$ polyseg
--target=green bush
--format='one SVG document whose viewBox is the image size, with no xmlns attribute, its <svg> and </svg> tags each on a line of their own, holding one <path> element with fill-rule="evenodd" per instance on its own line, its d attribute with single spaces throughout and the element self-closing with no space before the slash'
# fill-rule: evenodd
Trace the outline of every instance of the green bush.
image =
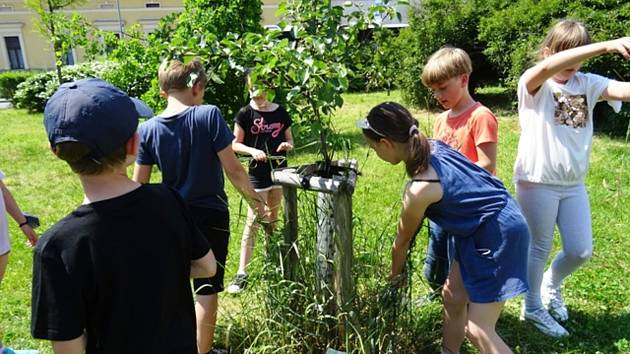
<svg viewBox="0 0 630 354">
<path fill-rule="evenodd" d="M 594 130 L 597 132 L 608 135 L 608 136 L 622 138 L 627 137 L 630 120 L 630 105 L 625 104 L 620 113 L 615 113 L 611 107 L 605 102 L 599 102 L 595 107 L 593 114 L 594 120 Z"/>
<path fill-rule="evenodd" d="M 49 97 L 55 92 L 59 85 L 57 77 L 56 71 L 47 71 L 32 76 L 27 79 L 18 85 L 14 97 L 14 102 L 17 108 L 21 108 L 26 109 L 30 112 L 43 112 L 46 103 Z M 117 64 L 110 62 L 89 62 L 76 65 L 62 67 L 62 75 L 64 82 L 72 81 L 89 77 L 99 77 L 125 90 L 124 83 L 114 81 L 111 73 L 116 70 Z"/>
<path fill-rule="evenodd" d="M 431 54 L 445 45 L 450 45 L 464 49 L 469 55 L 473 63 L 473 71 L 470 84 L 471 93 L 481 83 L 487 84 L 497 82 L 500 76 L 495 67 L 488 61 L 484 52 L 485 42 L 478 38 L 479 23 L 493 11 L 502 7 L 510 1 L 504 0 L 425 0 L 419 6 L 410 8 L 409 13 L 409 21 L 410 27 L 401 33 L 401 39 L 407 42 L 402 44 L 405 49 L 399 82 L 405 101 L 416 106 L 425 107 L 434 105 L 435 103 L 428 91 L 423 85 L 420 79 L 423 66 Z"/>
<path fill-rule="evenodd" d="M 401 53 L 400 31 L 396 28 L 389 28 L 381 27 L 370 29 L 361 33 L 360 34 L 359 44 L 354 53 L 346 64 L 349 70 L 348 74 L 349 84 L 349 91 L 354 92 L 362 91 L 367 92 L 378 90 L 383 90 L 392 91 L 397 85 L 397 76 L 401 69 L 401 61 L 394 58 L 399 58 L 405 53 Z"/>
<path fill-rule="evenodd" d="M 7 71 L 0 74 L 0 97 L 10 100 L 14 105 L 13 98 L 18 85 L 35 74 L 35 72 L 31 71 Z"/>
<path fill-rule="evenodd" d="M 559 19 L 568 18 L 574 19 L 584 22 L 595 41 L 609 40 L 627 35 L 627 25 L 630 20 L 630 3 L 618 1 L 576 0 L 551 0 L 547 1 L 527 0 L 518 0 L 512 4 L 495 12 L 480 21 L 479 39 L 487 44 L 487 48 L 484 52 L 495 66 L 500 69 L 501 74 L 507 86 L 514 90 L 521 74 L 536 61 L 535 54 L 541 42 L 551 26 Z M 592 59 L 586 62 L 582 70 L 596 73 L 620 80 L 630 80 L 630 63 L 616 56 L 606 55 Z"/>
</svg>

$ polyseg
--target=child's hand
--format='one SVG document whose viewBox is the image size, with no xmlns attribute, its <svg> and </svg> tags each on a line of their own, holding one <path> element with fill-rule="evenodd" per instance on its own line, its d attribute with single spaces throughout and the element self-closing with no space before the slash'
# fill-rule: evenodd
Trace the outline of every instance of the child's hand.
<svg viewBox="0 0 630 354">
<path fill-rule="evenodd" d="M 630 60 L 630 37 L 624 37 L 606 42 L 606 47 L 607 53 L 618 53 L 622 55 L 626 60 Z"/>
<path fill-rule="evenodd" d="M 287 142 L 283 142 L 278 146 L 277 151 L 277 152 L 286 151 L 288 152 L 289 151 L 293 149 L 293 145 Z"/>
<path fill-rule="evenodd" d="M 38 239 L 37 235 L 30 225 L 26 224 L 20 227 L 21 230 L 27 238 L 28 239 L 28 243 L 31 247 L 35 247 L 37 243 Z"/>
<path fill-rule="evenodd" d="M 251 155 L 257 161 L 265 161 L 267 160 L 267 156 L 265 152 L 261 150 L 255 149 L 254 150 Z"/>
<path fill-rule="evenodd" d="M 402 288 L 407 287 L 408 283 L 408 277 L 406 271 L 403 271 L 405 272 L 395 275 L 389 275 L 387 280 L 390 287 L 395 288 Z"/>
</svg>

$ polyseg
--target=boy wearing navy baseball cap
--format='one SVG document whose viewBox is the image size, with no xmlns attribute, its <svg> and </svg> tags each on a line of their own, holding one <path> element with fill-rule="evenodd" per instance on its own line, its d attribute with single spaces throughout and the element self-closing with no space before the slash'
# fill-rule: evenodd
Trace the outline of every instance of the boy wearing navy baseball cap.
<svg viewBox="0 0 630 354">
<path fill-rule="evenodd" d="M 196 328 L 190 277 L 211 276 L 216 272 L 216 263 L 210 246 L 194 225 L 182 200 L 175 191 L 164 185 L 142 185 L 127 178 L 126 169 L 136 158 L 139 141 L 136 131 L 139 117 L 153 115 L 147 106 L 100 79 L 89 78 L 61 85 L 47 103 L 44 114 L 44 122 L 51 148 L 55 155 L 66 162 L 77 175 L 84 189 L 84 199 L 82 204 L 43 235 L 35 249 L 33 271 L 32 302 L 32 333 L 35 338 L 51 340 L 54 353 L 127 353 L 196 354 Z"/>
</svg>

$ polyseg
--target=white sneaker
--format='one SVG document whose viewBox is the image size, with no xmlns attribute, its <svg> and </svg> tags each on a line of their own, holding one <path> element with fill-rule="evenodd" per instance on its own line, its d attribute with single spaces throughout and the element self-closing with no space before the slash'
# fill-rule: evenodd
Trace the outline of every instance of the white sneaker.
<svg viewBox="0 0 630 354">
<path fill-rule="evenodd" d="M 564 322 L 569 319 L 568 310 L 563 300 L 560 288 L 555 288 L 551 286 L 547 273 L 545 273 L 541 287 L 541 298 L 544 306 L 548 311 L 557 321 Z"/>
<path fill-rule="evenodd" d="M 541 308 L 532 312 L 528 311 L 527 312 L 523 306 L 520 319 L 522 320 L 526 320 L 530 322 L 545 335 L 558 338 L 568 336 L 569 332 L 556 321 L 549 313 L 545 308 Z"/>
<path fill-rule="evenodd" d="M 236 294 L 242 292 L 247 287 L 248 283 L 248 276 L 247 274 L 237 273 L 234 278 L 230 284 L 226 289 L 228 293 L 232 294 Z"/>
</svg>

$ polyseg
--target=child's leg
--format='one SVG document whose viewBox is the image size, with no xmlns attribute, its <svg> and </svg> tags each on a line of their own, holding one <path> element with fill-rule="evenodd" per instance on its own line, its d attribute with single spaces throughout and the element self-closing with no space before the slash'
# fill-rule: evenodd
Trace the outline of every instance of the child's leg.
<svg viewBox="0 0 630 354">
<path fill-rule="evenodd" d="M 500 354 L 513 353 L 495 331 L 495 326 L 505 302 L 496 302 L 494 303 L 470 303 L 468 309 L 467 335 L 471 342 L 479 349 L 481 353 L 488 354 Z"/>
<path fill-rule="evenodd" d="M 7 267 L 9 255 L 9 252 L 5 252 L 7 253 L 0 255 L 0 286 L 1 284 Z"/>
<path fill-rule="evenodd" d="M 531 237 L 529 252 L 527 271 L 527 275 L 529 287 L 525 300 L 525 306 L 528 311 L 533 311 L 543 307 L 540 293 L 542 280 L 545 267 L 553 245 L 553 238 L 557 215 L 560 196 L 558 192 L 550 186 L 541 184 L 527 183 L 519 182 L 517 185 L 517 198 L 523 214 L 527 221 Z"/>
<path fill-rule="evenodd" d="M 197 343 L 198 353 L 206 353 L 213 348 L 214 336 L 216 324 L 218 307 L 218 294 L 215 293 L 210 295 L 197 295 L 195 303 L 196 322 L 197 332 L 196 334 L 197 338 Z"/>
<path fill-rule="evenodd" d="M 244 228 L 241 243 L 241 248 L 239 266 L 237 273 L 242 274 L 246 274 L 246 269 L 251 259 L 251 257 L 255 243 L 256 234 L 260 225 L 256 221 L 256 215 L 253 209 L 249 206 L 247 220 Z M 267 203 L 269 191 L 263 191 L 258 193 L 265 201 Z"/>
<path fill-rule="evenodd" d="M 554 288 L 559 288 L 563 280 L 569 275 L 576 270 L 590 258 L 593 250 L 590 205 L 584 184 L 579 186 L 572 187 L 567 191 L 568 195 L 560 202 L 558 218 L 558 226 L 562 241 L 563 251 L 559 252 L 555 258 L 550 268 L 550 285 Z"/>
<path fill-rule="evenodd" d="M 272 223 L 272 229 L 275 229 L 276 223 L 278 218 L 278 214 L 280 209 L 283 196 L 282 188 L 272 188 L 269 192 L 267 198 L 267 204 L 268 212 L 267 216 L 268 220 Z"/>
<path fill-rule="evenodd" d="M 442 343 L 443 351 L 450 353 L 458 353 L 465 337 L 465 328 L 467 321 L 467 312 L 468 296 L 464 286 L 458 261 L 454 261 L 451 265 L 450 271 L 442 291 L 444 307 L 443 340 Z"/>
</svg>

